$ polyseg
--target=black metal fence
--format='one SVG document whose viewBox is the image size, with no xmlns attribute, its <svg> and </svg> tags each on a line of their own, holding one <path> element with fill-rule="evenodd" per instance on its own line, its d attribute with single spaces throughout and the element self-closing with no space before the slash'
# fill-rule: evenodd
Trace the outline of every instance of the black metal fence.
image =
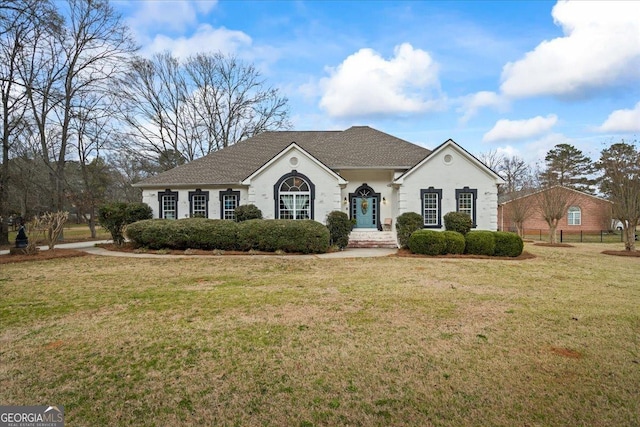
<svg viewBox="0 0 640 427">
<path fill-rule="evenodd" d="M 596 230 L 581 231 L 557 229 L 557 237 L 560 243 L 607 243 L 624 242 L 624 237 L 622 231 Z M 549 229 L 524 229 L 524 238 L 530 240 L 549 241 Z"/>
</svg>

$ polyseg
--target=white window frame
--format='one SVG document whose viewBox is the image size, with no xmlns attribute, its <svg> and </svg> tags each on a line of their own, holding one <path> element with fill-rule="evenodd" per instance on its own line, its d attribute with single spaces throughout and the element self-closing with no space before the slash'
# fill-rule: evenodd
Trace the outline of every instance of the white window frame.
<svg viewBox="0 0 640 427">
<path fill-rule="evenodd" d="M 581 208 L 577 206 L 571 206 L 568 208 L 567 215 L 567 219 L 568 225 L 573 226 L 580 226 L 581 224 Z"/>
<path fill-rule="evenodd" d="M 238 199 L 237 195 L 233 194 L 224 194 L 222 202 L 222 219 L 233 220 L 236 218 L 235 214 L 235 210 L 238 206 Z"/>
<path fill-rule="evenodd" d="M 177 197 L 172 194 L 167 194 L 162 196 L 162 218 L 167 219 L 177 219 Z M 168 215 L 168 213 L 172 213 L 172 215 Z"/>
<path fill-rule="evenodd" d="M 311 186 L 309 182 L 300 176 L 290 176 L 283 180 L 278 189 L 278 219 L 292 219 L 296 220 L 303 219 L 312 219 L 311 212 L 311 205 L 312 201 Z"/>
</svg>

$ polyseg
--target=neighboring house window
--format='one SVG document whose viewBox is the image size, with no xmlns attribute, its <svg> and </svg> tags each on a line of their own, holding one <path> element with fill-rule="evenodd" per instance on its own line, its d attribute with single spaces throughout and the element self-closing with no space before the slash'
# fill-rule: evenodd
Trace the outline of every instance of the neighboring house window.
<svg viewBox="0 0 640 427">
<path fill-rule="evenodd" d="M 441 228 L 442 225 L 441 220 L 441 208 L 442 190 L 430 187 L 427 189 L 422 189 L 421 192 L 423 219 L 423 224 L 425 228 Z"/>
<path fill-rule="evenodd" d="M 173 192 L 168 189 L 163 192 L 158 192 L 159 208 L 159 218 L 170 219 L 177 219 L 178 217 L 177 202 L 178 204 L 178 192 Z"/>
<path fill-rule="evenodd" d="M 221 214 L 220 218 L 222 219 L 235 220 L 235 210 L 239 205 L 240 195 L 240 191 L 233 191 L 232 189 L 228 189 L 225 191 L 220 193 L 220 201 L 221 205 L 220 212 Z"/>
<path fill-rule="evenodd" d="M 581 210 L 579 207 L 575 206 L 571 206 L 568 210 L 568 225 L 581 225 Z"/>
<path fill-rule="evenodd" d="M 313 219 L 313 208 L 314 186 L 306 176 L 295 171 L 282 177 L 275 186 L 276 200 L 276 217 L 279 219 Z"/>
<path fill-rule="evenodd" d="M 190 209 L 190 213 L 191 217 L 197 217 L 208 218 L 208 210 L 209 192 L 197 189 L 193 192 L 189 192 Z"/>
<path fill-rule="evenodd" d="M 471 217 L 474 228 L 476 225 L 476 209 L 477 193 L 477 189 L 471 189 L 468 187 L 463 187 L 465 188 L 455 190 L 456 196 L 456 211 L 461 212 L 467 213 Z"/>
</svg>

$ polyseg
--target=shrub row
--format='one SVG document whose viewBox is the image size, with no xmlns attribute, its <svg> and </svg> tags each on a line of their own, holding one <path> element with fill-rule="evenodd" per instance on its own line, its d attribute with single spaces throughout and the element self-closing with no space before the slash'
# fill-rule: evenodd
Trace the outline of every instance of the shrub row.
<svg viewBox="0 0 640 427">
<path fill-rule="evenodd" d="M 459 254 L 464 254 L 495 256 L 517 257 L 523 252 L 523 240 L 516 233 L 484 231 L 469 231 L 466 235 L 453 231 L 423 230 L 412 232 L 408 242 L 408 248 L 412 253 L 428 255 Z"/>
<path fill-rule="evenodd" d="M 128 225 L 126 232 L 127 236 L 136 246 L 154 249 L 172 249 L 237 250 L 244 251 L 255 250 L 271 252 L 281 250 L 286 252 L 325 253 L 329 246 L 329 230 L 324 225 L 312 220 L 266 220 L 254 219 L 241 222 L 200 218 L 187 218 L 176 220 L 153 219 L 141 221 Z"/>
</svg>

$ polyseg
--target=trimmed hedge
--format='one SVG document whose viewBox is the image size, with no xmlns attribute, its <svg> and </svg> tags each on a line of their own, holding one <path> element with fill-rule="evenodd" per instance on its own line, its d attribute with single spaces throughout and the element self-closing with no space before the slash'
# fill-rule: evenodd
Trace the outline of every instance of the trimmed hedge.
<svg viewBox="0 0 640 427">
<path fill-rule="evenodd" d="M 465 251 L 466 254 L 481 255 L 485 255 L 490 256 L 494 255 L 496 243 L 493 231 L 475 230 L 467 233 L 465 237 L 466 242 Z"/>
<path fill-rule="evenodd" d="M 464 235 L 458 232 L 454 231 L 443 231 L 442 233 L 445 239 L 445 254 L 463 254 L 465 249 L 465 244 L 466 244 Z"/>
<path fill-rule="evenodd" d="M 424 222 L 422 216 L 417 213 L 413 212 L 406 212 L 397 217 L 396 222 L 396 226 L 397 236 L 400 247 L 404 248 L 408 246 L 409 239 L 412 233 L 423 228 Z"/>
<path fill-rule="evenodd" d="M 517 257 L 522 254 L 524 246 L 522 238 L 515 233 L 498 231 L 494 232 L 495 244 L 496 242 L 494 256 Z"/>
<path fill-rule="evenodd" d="M 326 224 L 330 234 L 330 244 L 338 246 L 340 249 L 344 249 L 349 244 L 349 236 L 354 226 L 354 221 L 350 219 L 346 213 L 339 211 L 332 211 L 327 215 Z"/>
<path fill-rule="evenodd" d="M 445 235 L 441 232 L 433 230 L 417 230 L 411 234 L 408 243 L 408 247 L 411 252 L 416 254 L 431 255 L 439 255 L 445 253 L 446 245 Z"/>
<path fill-rule="evenodd" d="M 449 212 L 443 216 L 445 230 L 450 231 L 455 231 L 465 235 L 470 231 L 473 226 L 472 218 L 466 213 L 460 212 Z"/>
<path fill-rule="evenodd" d="M 255 250 L 271 252 L 279 250 L 287 252 L 318 253 L 323 253 L 328 250 L 330 237 L 328 228 L 313 220 L 250 220 L 239 224 L 237 242 L 239 250 Z"/>
<path fill-rule="evenodd" d="M 238 223 L 225 220 L 198 218 L 171 220 L 158 219 L 141 221 L 128 225 L 126 232 L 127 236 L 136 246 L 154 249 L 176 249 L 183 250 L 188 248 L 210 250 L 257 250 L 271 252 L 279 250 L 287 252 L 318 253 L 326 252 L 329 246 L 329 231 L 324 225 L 312 220 L 265 220 L 255 219 Z"/>
</svg>

